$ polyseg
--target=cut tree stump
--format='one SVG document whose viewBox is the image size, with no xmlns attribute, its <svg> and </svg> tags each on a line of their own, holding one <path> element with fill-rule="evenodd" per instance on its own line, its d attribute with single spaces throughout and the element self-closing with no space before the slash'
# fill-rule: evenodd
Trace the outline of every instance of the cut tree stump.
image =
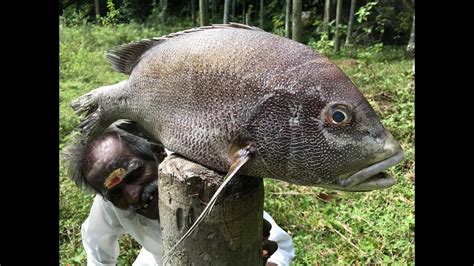
<svg viewBox="0 0 474 266">
<path fill-rule="evenodd" d="M 198 227 L 178 248 L 175 254 L 169 261 L 170 265 L 263 265 L 262 253 L 263 195 L 263 183 L 261 178 L 237 176 L 226 186 L 211 212 Z M 172 154 L 161 163 L 159 169 L 159 199 L 160 219 L 165 255 L 190 227 L 203 210 L 223 180 L 225 173 L 218 173 L 177 155 Z"/>
</svg>

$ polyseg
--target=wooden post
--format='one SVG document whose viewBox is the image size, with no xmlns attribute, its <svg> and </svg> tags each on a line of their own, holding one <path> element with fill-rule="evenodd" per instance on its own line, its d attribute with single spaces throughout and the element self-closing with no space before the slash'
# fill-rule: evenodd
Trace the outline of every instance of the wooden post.
<svg viewBox="0 0 474 266">
<path fill-rule="evenodd" d="M 263 196 L 263 184 L 262 179 L 252 177 L 236 176 L 222 192 L 211 212 L 191 235 L 181 244 L 173 257 L 169 261 L 170 265 L 252 265 L 259 266 L 263 265 L 262 252 Z M 165 255 L 170 249 L 191 226 L 204 208 L 222 182 L 225 175 L 218 173 L 173 154 L 169 156 L 159 165 L 159 197 L 160 221 Z"/>
</svg>

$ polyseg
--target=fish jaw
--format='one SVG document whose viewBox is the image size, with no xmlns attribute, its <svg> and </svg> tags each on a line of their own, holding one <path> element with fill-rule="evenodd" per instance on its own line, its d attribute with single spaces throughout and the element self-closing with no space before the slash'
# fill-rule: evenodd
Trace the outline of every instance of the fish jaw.
<svg viewBox="0 0 474 266">
<path fill-rule="evenodd" d="M 395 184 L 395 178 L 382 171 L 384 171 L 400 162 L 404 159 L 404 152 L 400 145 L 389 132 L 384 143 L 383 152 L 380 156 L 381 160 L 378 161 L 362 169 L 347 174 L 340 175 L 338 187 L 336 189 L 348 191 L 368 191 L 378 189 L 385 189 Z M 342 178 L 347 175 L 349 177 Z"/>
</svg>

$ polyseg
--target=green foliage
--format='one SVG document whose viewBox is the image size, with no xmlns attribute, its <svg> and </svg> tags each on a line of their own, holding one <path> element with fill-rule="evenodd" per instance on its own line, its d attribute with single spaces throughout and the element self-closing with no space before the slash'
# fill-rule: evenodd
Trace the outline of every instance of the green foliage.
<svg viewBox="0 0 474 266">
<path fill-rule="evenodd" d="M 399 4 L 397 0 L 384 0 L 381 4 L 375 7 L 375 10 L 377 14 L 374 21 L 375 23 L 375 31 L 379 33 L 382 36 L 390 36 L 392 43 L 396 43 L 407 44 L 409 37 L 411 28 L 413 9 L 407 2 L 413 2 L 411 1 L 403 1 L 403 4 Z M 391 34 L 387 35 L 387 30 Z"/>
<path fill-rule="evenodd" d="M 159 6 L 156 2 L 156 0 L 153 0 L 152 5 L 152 9 L 150 14 L 147 20 L 149 21 L 147 22 L 155 21 L 155 22 L 159 20 L 161 14 L 161 10 Z"/>
<path fill-rule="evenodd" d="M 357 57 L 362 60 L 366 62 L 370 60 L 379 55 L 383 48 L 383 44 L 381 43 L 377 43 L 375 44 L 370 46 L 365 50 L 364 50 L 361 52 L 359 52 Z"/>
<path fill-rule="evenodd" d="M 360 2 L 361 7 L 356 8 L 352 39 L 352 43 L 356 45 L 371 45 L 381 42 L 385 45 L 395 45 L 406 44 L 409 40 L 413 10 L 412 1 L 406 0 L 370 0 Z M 99 22 L 105 25 L 113 25 L 134 22 L 154 26 L 173 25 L 177 23 L 186 24 L 192 26 L 189 0 L 177 0 L 169 1 L 166 10 L 166 17 L 162 18 L 163 12 L 155 0 L 142 1 L 132 0 L 101 1 L 101 10 L 104 16 Z M 322 32 L 321 28 L 324 10 L 324 1 L 305 1 L 303 5 L 303 14 L 312 13 L 303 19 L 302 42 L 307 43 L 319 39 Z M 87 22 L 96 22 L 93 1 L 75 0 L 69 0 L 63 3 L 64 9 L 61 18 L 66 25 L 81 25 Z M 284 36 L 285 0 L 270 0 L 265 2 L 265 10 L 264 29 L 279 35 Z M 254 9 L 259 10 L 259 3 L 246 2 L 246 8 L 250 9 L 253 3 L 258 5 L 246 12 L 251 12 L 251 25 L 258 25 L 258 14 Z M 222 23 L 223 0 L 217 2 L 217 14 L 212 23 Z M 344 38 L 348 21 L 348 6 L 346 5 L 342 18 L 342 29 L 341 37 Z M 236 10 L 236 18 L 232 18 L 233 22 L 242 22 L 242 3 L 237 1 Z M 333 39 L 334 25 L 334 19 L 330 26 L 329 39 Z"/>
<path fill-rule="evenodd" d="M 355 23 L 354 38 L 354 42 L 358 44 L 373 44 L 379 42 L 396 44 L 400 43 L 407 44 L 411 27 L 411 18 L 413 13 L 413 9 L 406 1 L 398 0 L 385 0 L 383 1 L 369 1 L 355 13 L 357 23 Z"/>
<path fill-rule="evenodd" d="M 326 54 L 332 52 L 334 46 L 334 42 L 333 40 L 329 40 L 329 37 L 327 32 L 322 32 L 320 35 L 320 39 L 317 41 L 311 40 L 308 44 L 308 46 L 312 48 L 321 53 Z"/>
<path fill-rule="evenodd" d="M 367 2 L 366 5 L 363 6 L 359 8 L 359 9 L 355 14 L 357 22 L 361 23 L 367 21 L 367 20 L 369 16 L 372 12 L 370 11 L 372 10 L 374 6 L 378 4 L 378 1 L 370 1 L 372 2 Z"/>
<path fill-rule="evenodd" d="M 254 10 L 253 5 L 249 4 L 251 5 L 248 5 L 246 13 L 248 13 L 252 14 L 254 12 L 253 8 Z"/>
<path fill-rule="evenodd" d="M 99 20 L 102 25 L 105 26 L 112 26 L 117 24 L 120 14 L 120 13 L 119 9 L 116 8 L 114 2 L 113 4 L 113 0 L 107 0 L 107 14 L 105 17 L 101 17 Z"/>
<path fill-rule="evenodd" d="M 282 36 L 285 36 L 285 14 L 278 14 L 280 15 L 273 16 L 272 19 L 272 33 Z"/>
<path fill-rule="evenodd" d="M 372 21 L 368 21 L 370 16 L 373 15 L 374 8 L 378 3 L 378 1 L 368 1 L 365 6 L 360 7 L 358 11 L 354 14 L 357 22 L 355 25 L 354 36 L 353 41 L 354 43 L 365 44 L 372 42 L 373 36 L 374 24 Z M 380 30 L 380 27 L 376 28 Z"/>
<path fill-rule="evenodd" d="M 292 236 L 295 245 L 296 255 L 293 265 L 351 265 L 355 264 L 414 265 L 414 83 L 411 72 L 412 60 L 405 57 L 404 47 L 399 48 L 376 44 L 369 47 L 355 46 L 341 50 L 340 54 L 334 56 L 329 48 L 325 54 L 346 73 L 361 90 L 381 118 L 384 125 L 400 142 L 405 151 L 405 161 L 389 170 L 398 182 L 391 189 L 361 193 L 350 193 L 324 190 L 319 188 L 298 186 L 274 180 L 265 180 L 265 210 L 269 212 L 282 228 Z M 115 83 L 126 78 L 123 74 L 114 72 L 104 56 L 104 49 L 139 39 L 154 37 L 189 28 L 188 24 L 181 22 L 172 27 L 143 26 L 135 23 L 105 27 L 87 23 L 69 27 L 67 22 L 61 19 L 60 32 L 60 150 L 72 140 L 78 120 L 68 105 L 75 98 L 97 87 Z M 86 260 L 80 237 L 80 226 L 87 216 L 93 199 L 93 195 L 80 191 L 67 177 L 65 162 L 60 162 L 60 265 L 84 265 Z M 120 239 L 121 249 L 118 265 L 131 265 L 138 253 L 140 246 L 127 235 Z M 320 44 L 313 40 L 311 47 L 315 49 L 327 47 L 322 44 L 329 41 L 326 36 Z M 323 202 L 320 197 L 321 192 L 329 194 L 332 199 Z"/>
<path fill-rule="evenodd" d="M 60 18 L 60 25 L 69 26 L 83 25 L 87 24 L 87 23 L 89 16 L 88 14 L 90 13 L 92 8 L 91 5 L 84 5 L 80 8 L 76 8 L 72 6 L 67 7 L 64 11 L 63 9 L 63 14 Z"/>
<path fill-rule="evenodd" d="M 126 23 L 134 21 L 138 17 L 135 13 L 137 9 L 134 5 L 131 0 L 123 0 L 122 5 L 119 7 L 119 11 L 118 11 L 116 20 L 118 20 L 122 21 Z"/>
</svg>

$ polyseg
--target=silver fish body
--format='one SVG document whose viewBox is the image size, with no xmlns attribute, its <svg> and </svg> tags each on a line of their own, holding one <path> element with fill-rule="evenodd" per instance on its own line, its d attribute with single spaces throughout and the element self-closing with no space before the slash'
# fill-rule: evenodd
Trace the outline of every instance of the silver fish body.
<svg viewBox="0 0 474 266">
<path fill-rule="evenodd" d="M 350 191 L 362 191 L 385 188 L 393 184 L 395 180 L 381 171 L 403 160 L 403 152 L 399 144 L 385 129 L 369 103 L 347 76 L 332 62 L 303 44 L 247 26 L 235 24 L 200 28 L 117 47 L 108 52 L 109 59 L 116 70 L 129 74 L 129 79 L 114 85 L 99 88 L 77 99 L 72 105 L 80 113 L 87 113 L 81 126 L 88 135 L 96 135 L 117 119 L 128 119 L 137 123 L 149 135 L 169 149 L 211 169 L 227 172 L 232 162 L 232 152 L 250 144 L 256 148 L 252 158 L 239 170 L 240 174 L 264 178 L 272 178 L 303 185 L 317 186 Z"/>
</svg>

